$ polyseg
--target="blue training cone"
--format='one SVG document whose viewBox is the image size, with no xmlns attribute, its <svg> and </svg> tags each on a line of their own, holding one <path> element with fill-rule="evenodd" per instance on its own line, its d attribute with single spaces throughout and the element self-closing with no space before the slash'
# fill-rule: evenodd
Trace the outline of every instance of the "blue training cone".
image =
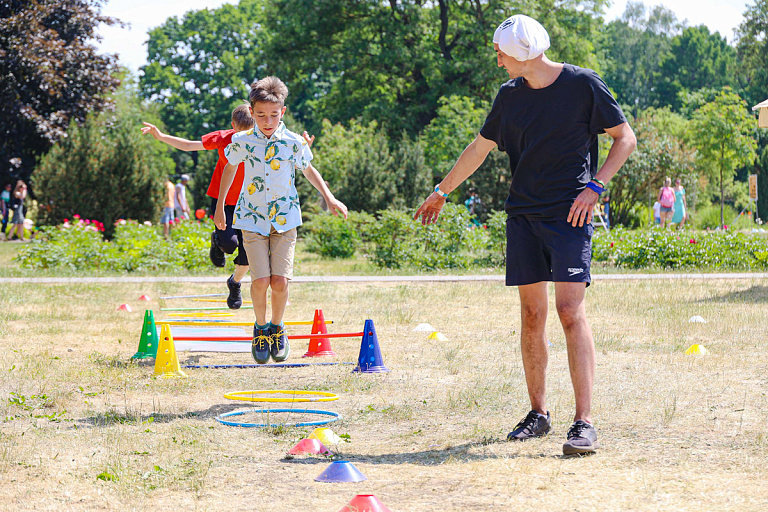
<svg viewBox="0 0 768 512">
<path fill-rule="evenodd" d="M 334 461 L 314 480 L 319 482 L 336 483 L 359 482 L 367 479 L 353 464 L 347 461 Z"/>
<path fill-rule="evenodd" d="M 352 372 L 377 373 L 390 371 L 384 365 L 373 320 L 365 320 L 364 330 L 358 362 L 358 366 Z"/>
</svg>

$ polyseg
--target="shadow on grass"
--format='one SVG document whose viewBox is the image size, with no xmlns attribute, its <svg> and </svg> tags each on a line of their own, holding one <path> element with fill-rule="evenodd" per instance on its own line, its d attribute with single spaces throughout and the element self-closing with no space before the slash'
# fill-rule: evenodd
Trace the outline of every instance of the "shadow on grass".
<svg viewBox="0 0 768 512">
<path fill-rule="evenodd" d="M 168 423 L 179 420 L 192 419 L 203 421 L 209 421 L 217 416 L 224 413 L 243 408 L 242 404 L 216 404 L 204 410 L 172 414 L 159 413 L 137 414 L 132 411 L 118 412 L 120 411 L 111 410 L 88 417 L 75 420 L 75 424 L 72 428 L 95 427 L 107 427 L 119 424 L 136 425 L 144 425 Z"/>
<path fill-rule="evenodd" d="M 768 302 L 768 286 L 752 286 L 751 288 L 744 290 L 733 292 L 718 296 L 698 300 L 695 302 L 704 303 L 722 302 L 733 303 L 764 303 Z"/>
<path fill-rule="evenodd" d="M 306 458 L 283 458 L 280 462 L 295 464 L 310 464 L 327 463 L 333 460 L 345 460 L 356 463 L 395 465 L 406 464 L 412 464 L 426 466 L 435 466 L 447 463 L 465 463 L 490 459 L 569 459 L 576 458 L 580 456 L 569 456 L 540 453 L 491 453 L 484 450 L 474 451 L 476 449 L 495 444 L 505 445 L 509 442 L 502 439 L 494 438 L 462 444 L 448 448 L 404 453 L 395 453 L 376 455 L 362 455 L 351 453 L 336 454 L 331 458 L 310 457 Z"/>
</svg>

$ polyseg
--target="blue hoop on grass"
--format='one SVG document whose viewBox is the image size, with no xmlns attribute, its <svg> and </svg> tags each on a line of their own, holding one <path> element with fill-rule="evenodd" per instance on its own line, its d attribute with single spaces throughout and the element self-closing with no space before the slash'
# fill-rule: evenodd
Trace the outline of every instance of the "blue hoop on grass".
<svg viewBox="0 0 768 512">
<path fill-rule="evenodd" d="M 286 426 L 289 427 L 322 426 L 338 420 L 341 414 L 335 412 L 319 410 L 299 409 L 249 409 L 249 410 L 229 412 L 216 417 L 217 421 L 225 425 L 240 427 L 253 427 L 257 428 Z M 301 413 L 331 416 L 331 419 L 311 422 L 301 422 L 293 424 L 281 423 L 275 423 L 273 424 L 261 423 L 234 422 L 223 419 L 229 417 L 238 416 L 250 413 L 280 413 L 282 412 Z"/>
</svg>

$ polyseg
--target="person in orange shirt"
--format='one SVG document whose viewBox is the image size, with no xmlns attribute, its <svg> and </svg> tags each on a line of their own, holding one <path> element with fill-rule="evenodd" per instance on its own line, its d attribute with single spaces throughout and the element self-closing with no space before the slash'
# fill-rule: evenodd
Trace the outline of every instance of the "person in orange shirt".
<svg viewBox="0 0 768 512">
<path fill-rule="evenodd" d="M 175 186 L 169 179 L 164 183 L 165 193 L 165 198 L 163 211 L 160 222 L 163 226 L 164 236 L 168 240 L 170 236 L 170 227 L 174 217 Z"/>
</svg>

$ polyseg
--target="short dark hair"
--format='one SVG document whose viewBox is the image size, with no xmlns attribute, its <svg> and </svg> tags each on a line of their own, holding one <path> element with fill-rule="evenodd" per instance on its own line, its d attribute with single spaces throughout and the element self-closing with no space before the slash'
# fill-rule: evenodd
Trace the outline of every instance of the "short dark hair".
<svg viewBox="0 0 768 512">
<path fill-rule="evenodd" d="M 283 105 L 288 94 L 288 88 L 280 79 L 274 76 L 269 76 L 256 81 L 252 84 L 249 96 L 249 100 L 252 107 L 257 102 L 262 102 L 277 103 Z"/>
<path fill-rule="evenodd" d="M 244 130 L 251 129 L 254 125 L 254 120 L 250 112 L 248 104 L 242 104 L 235 108 L 232 113 L 231 120 L 235 127 Z"/>
</svg>

